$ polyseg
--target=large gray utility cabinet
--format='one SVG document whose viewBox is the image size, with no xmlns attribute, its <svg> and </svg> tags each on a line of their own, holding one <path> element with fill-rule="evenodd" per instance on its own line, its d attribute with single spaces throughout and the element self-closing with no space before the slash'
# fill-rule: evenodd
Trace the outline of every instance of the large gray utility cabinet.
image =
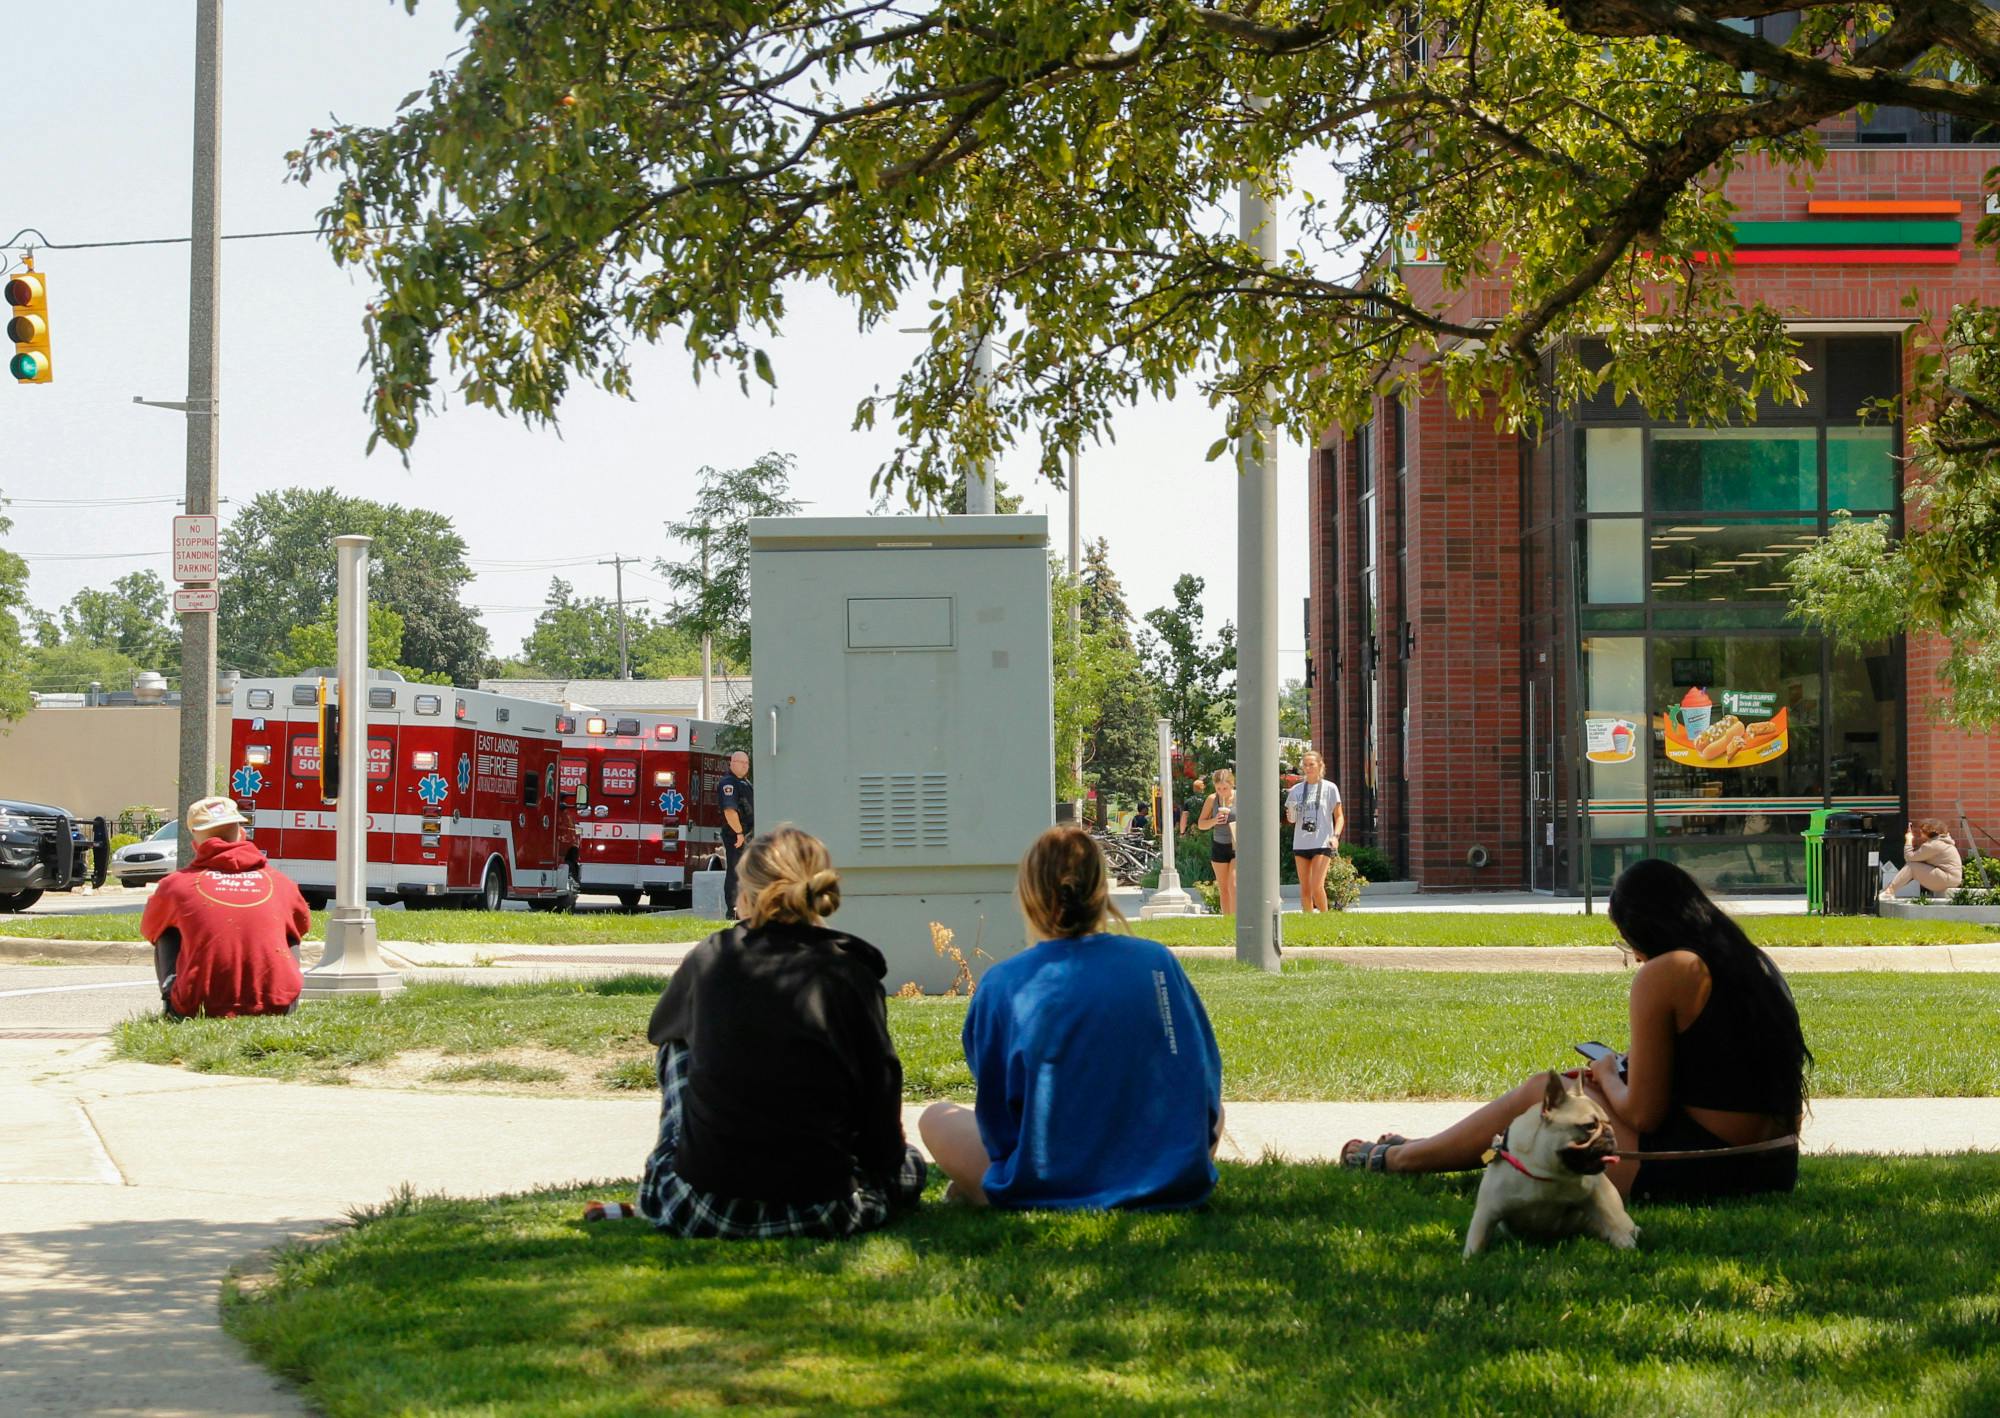
<svg viewBox="0 0 2000 1418">
<path fill-rule="evenodd" d="M 946 517 L 763 518 L 750 521 L 755 691 L 753 770 L 759 828 L 792 822 L 825 840 L 842 878 L 844 904 L 833 924 L 878 945 L 888 958 L 890 991 L 911 980 L 932 992 L 949 986 L 957 968 L 932 950 L 931 922 L 945 925 L 974 969 L 1022 949 L 1027 931 L 1012 894 L 1016 867 L 1029 842 L 1054 820 L 1050 590 L 1045 517 L 991 515 Z"/>
</svg>

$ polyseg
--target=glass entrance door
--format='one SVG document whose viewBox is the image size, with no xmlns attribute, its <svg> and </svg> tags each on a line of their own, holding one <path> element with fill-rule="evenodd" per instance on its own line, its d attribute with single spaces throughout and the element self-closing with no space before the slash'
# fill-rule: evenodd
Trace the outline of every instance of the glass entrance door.
<svg viewBox="0 0 2000 1418">
<path fill-rule="evenodd" d="M 1555 748 L 1557 742 L 1554 673 L 1545 666 L 1531 666 L 1526 676 L 1527 696 L 1525 722 L 1527 782 L 1526 786 L 1529 886 L 1532 891 L 1548 893 L 1556 889 L 1555 871 L 1557 838 Z"/>
</svg>

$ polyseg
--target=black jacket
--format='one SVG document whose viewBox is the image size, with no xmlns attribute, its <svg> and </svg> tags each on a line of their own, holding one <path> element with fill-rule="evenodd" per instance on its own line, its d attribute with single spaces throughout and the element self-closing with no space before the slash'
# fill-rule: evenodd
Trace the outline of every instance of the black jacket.
<svg viewBox="0 0 2000 1418">
<path fill-rule="evenodd" d="M 655 1045 L 683 1042 L 690 1053 L 681 1135 L 673 1170 L 692 1186 L 723 1197 L 808 1204 L 846 1194 L 857 1171 L 876 1177 L 893 1177 L 903 1160 L 902 1068 L 887 1029 L 883 955 L 867 942 L 823 928 L 773 923 L 754 929 L 739 925 L 711 936 L 695 948 L 678 968 L 652 1015 L 647 1037 Z"/>
</svg>

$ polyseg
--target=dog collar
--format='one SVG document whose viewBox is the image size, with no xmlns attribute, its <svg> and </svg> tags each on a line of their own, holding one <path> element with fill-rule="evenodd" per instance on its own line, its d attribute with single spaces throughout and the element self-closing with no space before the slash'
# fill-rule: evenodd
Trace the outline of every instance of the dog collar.
<svg viewBox="0 0 2000 1418">
<path fill-rule="evenodd" d="M 1534 1180 L 1546 1182 L 1555 1180 L 1532 1172 L 1504 1147 L 1505 1138 L 1504 1134 L 1495 1136 L 1492 1145 L 1482 1155 L 1482 1163 L 1489 1166 L 1496 1161 L 1504 1161 L 1522 1174 Z"/>
</svg>

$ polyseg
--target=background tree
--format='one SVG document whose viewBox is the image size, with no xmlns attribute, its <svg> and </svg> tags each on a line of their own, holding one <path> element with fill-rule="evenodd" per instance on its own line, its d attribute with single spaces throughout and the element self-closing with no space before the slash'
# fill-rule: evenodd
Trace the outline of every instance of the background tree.
<svg viewBox="0 0 2000 1418">
<path fill-rule="evenodd" d="M 372 601 L 368 608 L 370 666 L 397 672 L 409 681 L 443 684 L 454 683 L 447 676 L 403 663 L 406 630 L 402 615 L 384 605 Z M 302 675 L 313 671 L 337 668 L 337 614 L 330 610 L 322 620 L 311 625 L 294 626 L 287 635 L 287 647 L 278 655 L 276 671 L 284 675 Z"/>
<path fill-rule="evenodd" d="M 1095 721 L 1085 734 L 1085 779 L 1100 794 L 1100 810 L 1108 796 L 1131 802 L 1144 795 L 1157 773 L 1156 698 L 1134 643 L 1132 620 L 1119 579 L 1110 564 L 1108 544 L 1101 538 L 1085 545 L 1081 582 L 1081 618 L 1084 642 L 1103 646 L 1104 663 Z"/>
<path fill-rule="evenodd" d="M 181 636 L 169 616 L 166 583 L 155 572 L 139 571 L 116 579 L 109 589 L 84 588 L 53 616 L 34 612 L 36 641 L 43 646 L 66 645 L 114 652 L 142 668 L 171 672 L 178 666 Z"/>
<path fill-rule="evenodd" d="M 1284 738 L 1311 740 L 1310 715 L 1310 691 L 1302 677 L 1285 680 L 1281 688 L 1279 734 Z"/>
<path fill-rule="evenodd" d="M 619 671 L 617 607 L 608 597 L 579 598 L 569 582 L 556 578 L 552 580 L 544 609 L 523 642 L 520 658 L 508 667 L 523 677 L 579 679 L 616 679 Z M 627 657 L 635 677 L 645 679 L 699 674 L 700 658 L 698 638 L 679 626 L 650 618 L 643 608 L 627 604 L 626 615 Z M 718 657 L 717 673 L 734 673 L 734 664 L 726 657 Z"/>
<path fill-rule="evenodd" d="M 459 595 L 471 579 L 464 542 L 444 514 L 345 496 L 330 489 L 295 489 L 259 494 L 228 520 L 221 537 L 222 593 L 218 618 L 218 653 L 221 664 L 251 673 L 268 673 L 290 652 L 292 628 L 316 625 L 331 618 L 336 600 L 335 535 L 354 533 L 372 536 L 370 601 L 395 611 L 403 623 L 401 654 L 407 664 L 427 676 L 462 685 L 474 684 L 486 668 L 489 635 Z"/>
<path fill-rule="evenodd" d="M 787 496 L 793 457 L 770 451 L 745 468 L 722 470 L 704 466 L 697 474 L 698 485 L 687 520 L 667 523 L 668 534 L 681 545 L 676 555 L 656 561 L 655 568 L 679 595 L 671 611 L 677 627 L 695 637 L 710 636 L 715 650 L 736 665 L 750 666 L 749 518 L 793 515 L 801 504 Z M 708 552 L 705 572 L 702 552 Z"/>
<path fill-rule="evenodd" d="M 1214 639 L 1204 639 L 1203 578 L 1185 573 L 1174 583 L 1174 605 L 1149 611 L 1144 618 L 1149 631 L 1143 646 L 1146 671 L 1156 687 L 1161 714 L 1171 722 L 1176 743 L 1193 756 L 1203 772 L 1232 762 L 1235 691 L 1236 646 L 1234 626 L 1226 621 Z"/>
<path fill-rule="evenodd" d="M 141 669 L 159 668 L 152 664 L 142 664 L 112 648 L 71 642 L 59 642 L 52 644 L 38 644 L 28 648 L 25 654 L 26 683 L 37 693 L 85 693 L 93 683 L 111 692 L 131 690 Z M 4 629 L 0 629 L 0 639 L 4 639 Z"/>
<path fill-rule="evenodd" d="M 1737 297 L 1728 262 L 1731 211 L 1721 178 L 1755 161 L 1804 179 L 1822 155 L 1815 125 L 1861 104 L 1905 105 L 1982 126 L 2000 122 L 2000 16 L 1969 0 L 1786 4 L 1801 20 L 1781 43 L 1757 33 L 1768 0 L 1453 0 L 1210 4 L 1156 0 L 1102 6 L 990 0 L 969 24 L 963 6 L 840 0 L 642 1 L 590 6 L 554 0 L 467 1 L 465 49 L 379 128 L 335 124 L 290 156 L 295 176 L 337 178 L 321 220 L 334 255 L 378 287 L 365 327 L 373 437 L 406 449 L 442 390 L 532 420 L 551 419 L 576 380 L 629 393 L 633 343 L 665 340 L 687 349 L 696 369 L 776 382 L 764 341 L 782 325 L 790 286 L 811 280 L 850 298 L 865 329 L 936 293 L 931 340 L 894 391 L 863 403 L 857 420 L 893 417 L 901 435 L 883 476 L 941 494 L 955 466 L 1025 436 L 1039 438 L 1043 471 L 1060 484 L 1062 451 L 1104 428 L 1120 406 L 1194 382 L 1230 407 L 1228 433 L 1265 414 L 1304 441 L 1407 379 L 1526 430 L 1601 387 L 1697 423 L 1752 418 L 1757 396 L 1796 401 L 1801 366 L 1781 312 Z M 1905 415 L 1913 445 L 1946 460 L 1917 470 L 1965 520 L 1916 532 L 1901 567 L 1948 569 L 1994 500 L 1988 454 L 2000 448 L 2000 310 L 1971 306 L 1947 315 L 1957 358 L 1921 366 Z M 1221 219 L 1246 177 L 1272 195 L 1299 189 L 1300 242 L 1267 271 Z M 1959 588 L 1910 602 L 1898 625 L 1980 637 L 2000 558 L 1986 556 Z M 1955 668 L 1961 686 L 1992 681 L 1976 638 Z M 988 334 L 1000 356 L 990 390 L 973 377 L 973 352 Z M 1489 296 L 1505 260 L 1506 298 Z"/>
</svg>

